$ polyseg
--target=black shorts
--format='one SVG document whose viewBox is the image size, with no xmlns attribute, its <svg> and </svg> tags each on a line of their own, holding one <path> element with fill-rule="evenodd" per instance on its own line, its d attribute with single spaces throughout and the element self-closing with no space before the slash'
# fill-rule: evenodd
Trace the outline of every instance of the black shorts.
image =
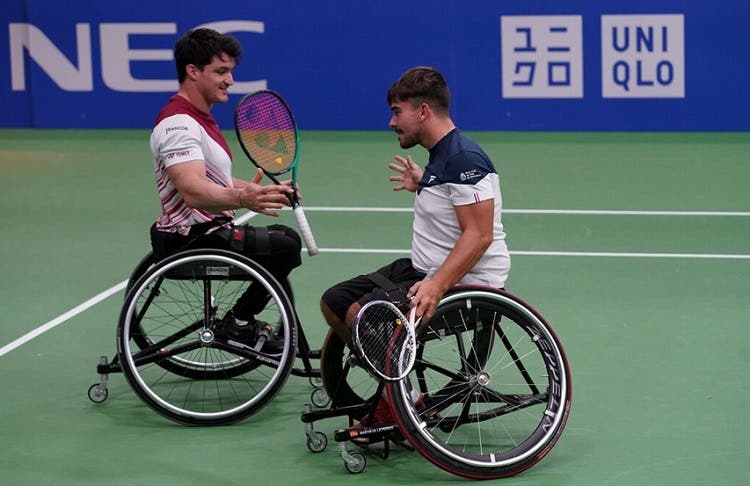
<svg viewBox="0 0 750 486">
<path fill-rule="evenodd" d="M 393 296 L 389 295 L 366 275 L 361 275 L 337 284 L 330 288 L 323 294 L 322 299 L 337 316 L 344 321 L 349 307 L 356 302 L 363 305 L 370 301 L 378 299 L 393 300 Z M 375 271 L 398 286 L 403 296 L 413 284 L 424 279 L 426 275 L 413 267 L 410 258 L 401 258 Z"/>
<path fill-rule="evenodd" d="M 193 226 L 189 235 L 184 236 L 177 233 L 168 233 L 157 230 L 155 223 L 151 228 L 151 239 L 154 256 L 157 261 L 179 251 L 197 248 L 213 248 L 234 251 L 252 259 L 264 267 L 284 285 L 284 281 L 292 269 L 301 265 L 301 239 L 293 229 L 282 225 L 273 225 L 266 227 L 257 227 L 246 225 L 235 226 L 222 220 Z M 214 226 L 221 226 L 212 232 L 204 234 Z"/>
</svg>

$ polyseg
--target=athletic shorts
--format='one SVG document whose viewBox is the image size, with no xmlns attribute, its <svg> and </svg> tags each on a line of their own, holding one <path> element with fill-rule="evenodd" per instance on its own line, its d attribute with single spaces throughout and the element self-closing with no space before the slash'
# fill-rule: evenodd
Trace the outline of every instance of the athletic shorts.
<svg viewBox="0 0 750 486">
<path fill-rule="evenodd" d="M 387 292 L 381 288 L 366 275 L 361 275 L 337 284 L 330 288 L 323 294 L 322 299 L 339 318 L 344 322 L 349 307 L 356 302 L 362 305 L 375 299 L 400 300 L 393 293 L 399 293 L 404 297 L 411 286 L 425 278 L 425 274 L 413 268 L 410 258 L 402 258 L 380 268 L 376 272 L 392 282 L 397 288 Z"/>
</svg>

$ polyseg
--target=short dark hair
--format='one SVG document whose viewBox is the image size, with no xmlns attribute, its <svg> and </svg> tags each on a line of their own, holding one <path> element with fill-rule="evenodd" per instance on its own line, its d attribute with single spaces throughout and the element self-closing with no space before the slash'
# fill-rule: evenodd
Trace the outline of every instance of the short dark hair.
<svg viewBox="0 0 750 486">
<path fill-rule="evenodd" d="M 387 101 L 389 105 L 395 102 L 403 102 L 410 101 L 415 105 L 425 102 L 437 111 L 447 114 L 450 106 L 450 91 L 442 74 L 432 67 L 418 66 L 408 70 L 395 81 L 390 88 L 387 95 Z"/>
<path fill-rule="evenodd" d="M 201 69 L 210 64 L 215 56 L 228 55 L 238 62 L 241 55 L 241 47 L 238 41 L 232 36 L 222 34 L 214 30 L 205 28 L 201 28 L 187 31 L 176 43 L 174 49 L 175 61 L 179 84 L 186 79 L 186 67 L 191 64 Z"/>
</svg>

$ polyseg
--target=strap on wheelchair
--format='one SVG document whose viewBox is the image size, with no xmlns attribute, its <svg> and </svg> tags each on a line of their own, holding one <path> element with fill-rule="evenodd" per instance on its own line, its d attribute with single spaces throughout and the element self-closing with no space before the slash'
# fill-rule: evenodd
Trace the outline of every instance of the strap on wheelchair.
<svg viewBox="0 0 750 486">
<path fill-rule="evenodd" d="M 271 254 L 271 246 L 270 239 L 269 228 L 265 226 L 260 226 L 256 227 L 253 227 L 255 233 L 256 243 L 256 254 L 263 256 L 267 256 Z"/>
<path fill-rule="evenodd" d="M 381 274 L 376 272 L 365 275 L 365 276 L 377 286 L 385 292 L 388 297 L 393 303 L 400 304 L 405 303 L 408 299 L 406 290 Z"/>
<path fill-rule="evenodd" d="M 269 230 L 266 226 L 251 227 L 231 225 L 219 228 L 215 232 L 215 234 L 228 242 L 231 249 L 238 253 L 243 253 L 249 248 L 253 247 L 248 245 L 247 237 L 254 238 L 254 240 L 254 254 L 261 256 L 267 256 L 271 254 L 271 244 L 270 239 Z"/>
</svg>

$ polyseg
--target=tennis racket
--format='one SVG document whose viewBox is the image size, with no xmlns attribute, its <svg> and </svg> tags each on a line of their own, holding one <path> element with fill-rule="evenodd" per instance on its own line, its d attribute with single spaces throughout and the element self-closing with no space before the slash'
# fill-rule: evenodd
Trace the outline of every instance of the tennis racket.
<svg viewBox="0 0 750 486">
<path fill-rule="evenodd" d="M 297 124 L 288 105 L 278 93 L 268 90 L 264 90 L 244 95 L 235 108 L 234 115 L 235 129 L 240 145 L 247 156 L 255 166 L 259 167 L 274 183 L 280 184 L 276 177 L 290 171 L 292 175 L 292 186 L 295 191 L 289 198 L 295 216 L 309 255 L 316 255 L 319 250 L 296 194 L 299 145 Z"/>
<path fill-rule="evenodd" d="M 421 318 L 415 321 L 415 314 L 416 308 L 412 308 L 407 319 L 397 306 L 388 301 L 376 300 L 363 305 L 356 318 L 353 329 L 353 342 L 358 353 L 370 371 L 386 381 L 398 381 L 408 375 L 414 365 L 417 348 L 415 329 Z"/>
</svg>

